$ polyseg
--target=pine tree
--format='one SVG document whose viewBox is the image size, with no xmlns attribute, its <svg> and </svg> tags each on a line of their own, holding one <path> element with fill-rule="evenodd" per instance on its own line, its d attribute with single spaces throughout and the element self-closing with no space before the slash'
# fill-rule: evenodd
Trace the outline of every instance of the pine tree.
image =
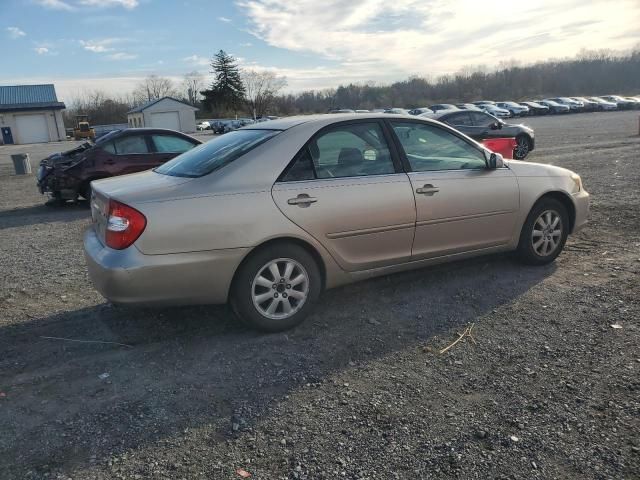
<svg viewBox="0 0 640 480">
<path fill-rule="evenodd" d="M 212 111 L 226 111 L 231 110 L 236 111 L 243 104 L 245 97 L 245 89 L 241 78 L 240 71 L 235 58 L 221 49 L 212 59 L 211 63 L 212 71 L 215 77 L 210 89 L 201 92 Z"/>
</svg>

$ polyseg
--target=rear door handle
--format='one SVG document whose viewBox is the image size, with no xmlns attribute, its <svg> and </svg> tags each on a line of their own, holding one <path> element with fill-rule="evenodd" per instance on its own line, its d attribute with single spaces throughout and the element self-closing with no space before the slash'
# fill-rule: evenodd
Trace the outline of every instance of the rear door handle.
<svg viewBox="0 0 640 480">
<path fill-rule="evenodd" d="M 425 184 L 424 186 L 416 189 L 416 193 L 421 194 L 423 194 L 427 196 L 432 196 L 436 193 L 439 192 L 439 188 L 438 188 L 431 184 Z"/>
<path fill-rule="evenodd" d="M 311 197 L 307 194 L 300 194 L 295 198 L 288 199 L 287 203 L 290 205 L 297 205 L 301 207 L 307 207 L 311 204 L 317 202 L 317 198 Z"/>
</svg>

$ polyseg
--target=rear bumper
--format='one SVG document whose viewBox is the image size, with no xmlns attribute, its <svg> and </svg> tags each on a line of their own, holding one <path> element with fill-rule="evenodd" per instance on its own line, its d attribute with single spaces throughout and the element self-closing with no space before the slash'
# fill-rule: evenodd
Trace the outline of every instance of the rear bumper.
<svg viewBox="0 0 640 480">
<path fill-rule="evenodd" d="M 588 221 L 589 209 L 589 194 L 585 190 L 581 190 L 581 191 L 572 195 L 575 207 L 576 212 L 574 226 L 572 233 L 575 233 L 583 229 Z"/>
<path fill-rule="evenodd" d="M 159 255 L 145 255 L 138 250 L 135 245 L 123 250 L 115 250 L 104 246 L 97 236 L 93 228 L 88 228 L 84 236 L 84 250 L 90 279 L 101 295 L 114 303 L 127 304 L 164 305 L 213 304 L 226 303 L 232 279 L 237 268 L 249 249 L 245 248 Z"/>
</svg>

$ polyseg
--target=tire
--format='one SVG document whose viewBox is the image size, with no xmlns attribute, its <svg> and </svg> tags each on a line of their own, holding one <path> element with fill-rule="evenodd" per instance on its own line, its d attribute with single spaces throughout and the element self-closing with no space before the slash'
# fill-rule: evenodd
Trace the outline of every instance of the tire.
<svg viewBox="0 0 640 480">
<path fill-rule="evenodd" d="M 284 242 L 267 246 L 251 254 L 238 269 L 231 288 L 230 301 L 232 308 L 241 321 L 252 328 L 265 332 L 278 332 L 290 329 L 300 324 L 310 312 L 322 289 L 322 279 L 319 267 L 312 255 L 299 245 Z M 278 279 L 273 272 L 273 264 L 278 270 Z M 291 309 L 290 313 L 285 312 L 287 308 Z"/>
<path fill-rule="evenodd" d="M 525 135 L 518 135 L 516 138 L 517 145 L 514 151 L 514 158 L 518 160 L 523 160 L 529 154 L 531 147 L 531 143 L 529 138 Z"/>
<path fill-rule="evenodd" d="M 561 252 L 566 242 L 570 226 L 568 213 L 564 205 L 558 200 L 551 198 L 543 198 L 536 203 L 530 212 L 522 228 L 517 252 L 520 259 L 523 263 L 531 265 L 545 265 L 554 261 Z M 548 229 L 545 225 L 549 219 L 553 227 L 554 222 L 556 226 Z"/>
<path fill-rule="evenodd" d="M 52 207 L 60 207 L 64 206 L 66 202 L 62 197 L 60 193 L 61 192 L 54 192 L 51 196 L 51 198 L 45 202 L 45 206 Z"/>
</svg>

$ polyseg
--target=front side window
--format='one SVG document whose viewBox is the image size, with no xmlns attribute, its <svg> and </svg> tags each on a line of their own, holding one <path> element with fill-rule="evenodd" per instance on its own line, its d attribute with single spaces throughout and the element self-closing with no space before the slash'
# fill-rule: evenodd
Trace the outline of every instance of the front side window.
<svg viewBox="0 0 640 480">
<path fill-rule="evenodd" d="M 472 112 L 471 114 L 473 119 L 474 125 L 482 127 L 489 127 L 496 122 L 501 123 L 498 119 L 489 114 L 485 113 L 477 112 Z"/>
<path fill-rule="evenodd" d="M 211 140 L 176 157 L 170 161 L 155 169 L 155 172 L 166 175 L 188 177 L 199 177 L 210 173 L 232 162 L 268 140 L 278 134 L 279 130 L 237 130 L 225 134 Z"/>
<path fill-rule="evenodd" d="M 486 164 L 483 151 L 473 146 L 450 132 L 436 126 L 411 122 L 397 122 L 393 121 L 392 126 L 400 142 L 413 171 L 417 172 L 430 171 L 486 168 Z"/>
<path fill-rule="evenodd" d="M 109 142 L 103 145 L 102 146 L 103 150 L 111 154 L 116 154 L 115 146 L 113 142 Z"/>
<path fill-rule="evenodd" d="M 149 153 L 147 145 L 146 140 L 143 136 L 136 135 L 132 135 L 115 139 L 114 141 L 116 154 L 118 155 L 137 154 L 144 154 Z"/>
<path fill-rule="evenodd" d="M 183 138 L 169 135 L 152 135 L 152 139 L 155 145 L 156 152 L 161 153 L 183 153 L 193 148 L 195 144 Z"/>
<path fill-rule="evenodd" d="M 469 112 L 464 112 L 462 113 L 458 113 L 451 115 L 446 118 L 445 123 L 456 126 L 472 126 L 473 124 Z"/>
</svg>

